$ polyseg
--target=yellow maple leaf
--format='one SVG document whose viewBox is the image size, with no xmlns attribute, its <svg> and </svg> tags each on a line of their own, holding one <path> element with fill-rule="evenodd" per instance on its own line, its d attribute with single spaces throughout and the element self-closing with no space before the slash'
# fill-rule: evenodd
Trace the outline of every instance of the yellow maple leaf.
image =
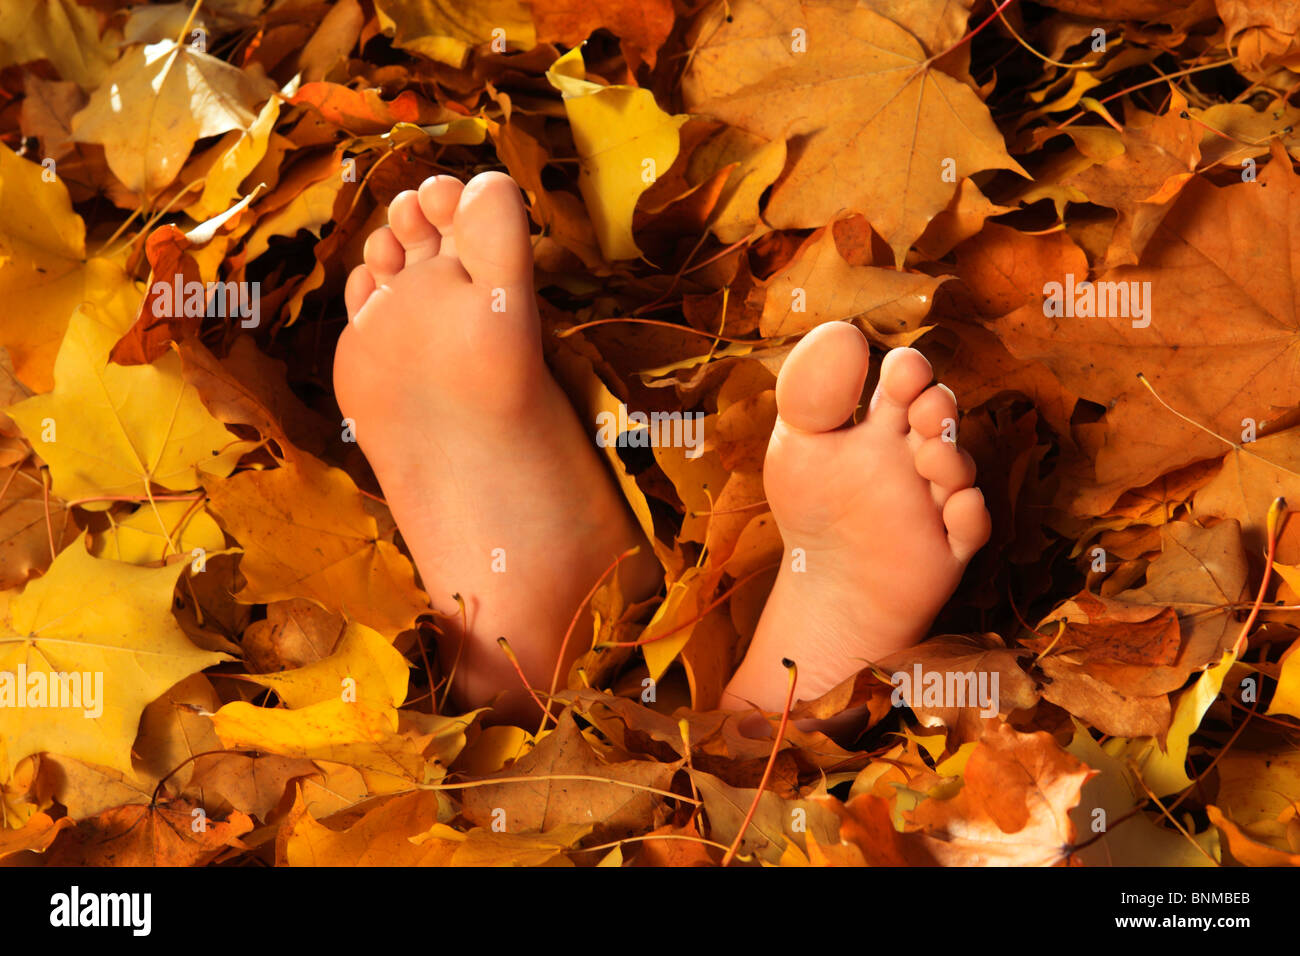
<svg viewBox="0 0 1300 956">
<path fill-rule="evenodd" d="M 211 717 L 215 731 L 225 746 L 348 765 L 362 772 L 372 793 L 391 793 L 412 790 L 437 773 L 422 754 L 422 742 L 415 737 L 398 732 L 398 712 L 390 707 L 376 707 L 360 701 L 352 703 L 336 698 L 292 710 L 260 707 L 240 701 L 227 704 Z"/>
<path fill-rule="evenodd" d="M 519 0 L 375 0 L 375 11 L 381 28 L 386 34 L 394 36 L 394 46 L 426 56 L 455 68 L 463 66 L 470 47 L 492 42 L 526 50 L 536 45 L 536 35 L 530 10 Z"/>
<path fill-rule="evenodd" d="M 406 697 L 409 667 L 404 657 L 377 631 L 351 620 L 347 625 L 334 652 L 327 657 L 302 667 L 274 674 L 249 674 L 248 679 L 271 689 L 292 709 L 332 700 L 361 700 L 383 706 L 399 706 Z"/>
<path fill-rule="evenodd" d="M 134 320 L 142 296 L 116 261 L 100 257 L 86 258 L 84 222 L 73 210 L 66 186 L 45 167 L 21 158 L 0 143 L 0 302 L 24 302 L 23 308 L 0 309 L 0 337 L 11 356 L 16 376 L 33 391 L 44 392 L 53 387 L 53 370 L 58 350 L 73 311 L 85 300 L 93 301 L 121 332 Z"/>
<path fill-rule="evenodd" d="M 213 518 L 200 508 L 196 510 L 192 501 L 162 501 L 143 505 L 125 519 L 115 521 L 110 529 L 99 535 L 91 548 L 92 555 L 135 564 L 152 564 L 163 561 L 170 554 L 181 553 L 190 556 L 197 548 L 209 555 L 222 550 L 225 542 L 223 534 Z"/>
<path fill-rule="evenodd" d="M 50 751 L 131 773 L 130 751 L 144 707 L 178 682 L 228 656 L 195 648 L 174 620 L 171 609 L 176 581 L 186 564 L 147 568 L 91 557 L 79 542 L 61 552 L 47 572 L 10 601 L 0 621 L 0 734 L 6 739 L 6 777 L 18 761 L 31 754 Z"/>
<path fill-rule="evenodd" d="M 55 492 L 68 500 L 147 497 L 151 483 L 180 492 L 197 487 L 199 470 L 227 475 L 248 444 L 237 440 L 204 407 L 195 389 L 182 377 L 180 356 L 171 351 L 151 365 L 123 367 L 108 363 L 107 356 L 120 334 L 100 310 L 82 306 L 71 319 L 55 367 L 56 388 L 51 394 L 34 396 L 7 411 L 50 468 Z"/>
<path fill-rule="evenodd" d="M 108 31 L 101 37 L 99 29 L 99 17 L 96 11 L 73 0 L 7 0 L 0 8 L 0 67 L 46 59 L 55 66 L 62 78 L 88 88 L 96 85 L 115 56 L 119 35 Z"/>
<path fill-rule="evenodd" d="M 246 471 L 227 479 L 206 479 L 213 514 L 245 550 L 239 567 L 248 582 L 236 598 L 247 603 L 264 603 L 302 596 L 363 623 L 390 638 L 413 624 L 416 616 L 428 608 L 425 597 L 415 584 L 412 564 L 393 544 L 379 539 L 376 521 L 365 510 L 359 490 L 345 472 L 329 467 L 309 455 L 299 453 L 281 467 L 263 471 Z"/>
<path fill-rule="evenodd" d="M 274 84 L 259 74 L 244 71 L 194 48 L 168 40 L 157 43 L 130 47 L 108 71 L 84 108 L 72 117 L 72 135 L 77 142 L 102 144 L 109 167 L 128 189 L 147 197 L 154 196 L 176 178 L 197 140 L 235 130 L 249 130 L 257 119 L 256 107 L 274 92 Z"/>
</svg>

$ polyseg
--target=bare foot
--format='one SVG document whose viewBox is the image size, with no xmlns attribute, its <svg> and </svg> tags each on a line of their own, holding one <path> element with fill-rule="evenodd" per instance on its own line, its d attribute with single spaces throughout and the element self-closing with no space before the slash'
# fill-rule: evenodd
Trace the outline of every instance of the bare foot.
<svg viewBox="0 0 1300 956">
<path fill-rule="evenodd" d="M 355 423 L 357 440 L 372 466 L 437 610 L 450 615 L 458 611 L 452 595 L 459 592 L 468 607 L 468 640 L 455 623 L 441 622 L 450 639 L 439 643 L 445 673 L 455 667 L 454 691 L 464 707 L 479 707 L 497 700 L 495 714 L 509 720 L 536 720 L 540 715 L 496 641 L 507 637 L 531 686 L 549 688 L 565 632 L 584 595 L 619 554 L 644 539 L 569 402 L 544 365 L 532 280 L 532 256 L 526 216 L 518 188 L 508 176 L 490 171 L 463 185 L 451 176 L 436 176 L 394 198 L 389 208 L 389 226 L 374 231 L 365 245 L 365 263 L 350 274 L 345 293 L 349 321 L 335 352 L 334 382 L 339 406 Z M 646 545 L 620 572 L 630 599 L 644 599 L 661 581 L 658 565 Z M 569 657 L 584 651 L 591 624 L 580 620 Z"/>
<path fill-rule="evenodd" d="M 880 379 L 865 422 L 841 429 L 857 406 L 868 370 L 869 350 L 866 340 L 854 326 L 837 321 L 816 327 L 795 347 L 781 371 L 776 390 L 779 414 L 763 467 L 766 494 L 786 548 L 782 565 L 746 656 L 724 693 L 724 708 L 781 711 L 789 688 L 783 657 L 798 663 L 797 699 L 815 699 L 874 660 L 918 642 L 956 586 L 968 561 L 989 538 L 990 522 L 970 456 L 942 436 L 945 419 L 957 419 L 954 395 L 940 384 L 929 388 L 933 369 L 916 349 L 896 348 L 884 358 Z"/>
</svg>

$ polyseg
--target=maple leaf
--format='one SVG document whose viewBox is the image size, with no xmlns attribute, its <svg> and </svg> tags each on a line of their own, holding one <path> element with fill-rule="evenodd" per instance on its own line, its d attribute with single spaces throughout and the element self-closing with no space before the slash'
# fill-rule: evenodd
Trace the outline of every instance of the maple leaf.
<svg viewBox="0 0 1300 956">
<path fill-rule="evenodd" d="M 256 106 L 273 94 L 273 84 L 263 77 L 238 69 L 189 45 L 166 40 L 154 44 L 130 46 L 108 71 L 83 110 L 72 118 L 72 135 L 77 142 L 102 144 L 109 167 L 128 189 L 149 198 L 157 194 L 177 177 L 197 140 L 235 130 L 248 131 L 257 119 Z"/>
<path fill-rule="evenodd" d="M 299 792 L 288 819 L 278 834 L 277 856 L 290 866 L 448 866 L 460 841 L 434 837 L 418 841 L 448 810 L 446 797 L 436 792 L 424 790 L 396 796 L 370 809 L 344 829 L 328 827 L 312 818 Z"/>
<path fill-rule="evenodd" d="M 151 484 L 180 492 L 197 487 L 199 471 L 227 475 L 245 447 L 205 410 L 195 390 L 182 379 L 180 357 L 169 352 L 152 365 L 124 367 L 108 363 L 108 354 L 121 331 L 105 323 L 103 313 L 82 308 L 74 314 L 62 343 L 55 369 L 55 389 L 51 394 L 34 396 L 7 411 L 37 448 L 49 466 L 57 494 L 67 499 L 149 498 Z"/>
<path fill-rule="evenodd" d="M 535 778 L 524 782 L 503 782 L 464 790 L 461 813 L 473 824 L 491 828 L 497 807 L 504 810 L 508 831 L 550 830 L 567 825 L 595 825 L 601 837 L 612 838 L 630 833 L 664 797 L 651 790 L 665 791 L 679 764 L 639 761 L 603 762 L 580 732 L 570 712 L 566 711 L 559 717 L 559 726 L 524 756 L 494 776 Z M 594 779 L 563 779 L 569 775 Z"/>
<path fill-rule="evenodd" d="M 1081 787 L 1095 772 L 1059 747 L 1046 732 L 1023 734 L 1002 723 L 976 744 L 966 764 L 961 791 L 950 799 L 927 799 L 906 817 L 920 833 L 922 845 L 944 865 L 963 864 L 1050 865 L 1061 861 L 1070 850 L 1075 834 L 1068 812 L 1079 802 Z"/>
<path fill-rule="evenodd" d="M 391 708 L 375 707 L 361 701 L 345 702 L 337 694 L 332 699 L 293 710 L 255 707 L 241 701 L 226 704 L 211 717 L 217 734 L 226 748 L 254 750 L 290 757 L 345 764 L 362 772 L 373 794 L 403 792 L 426 782 L 426 763 L 421 742 L 414 736 L 398 732 L 398 713 Z"/>
<path fill-rule="evenodd" d="M 202 809 L 179 803 L 166 807 L 145 805 L 120 807 L 108 810 L 64 833 L 50 852 L 49 866 L 76 864 L 96 866 L 194 866 L 208 863 L 229 849 L 245 849 L 238 838 L 253 829 L 253 821 L 238 811 L 225 820 L 206 822 L 200 829 L 194 826 L 195 812 L 202 813 Z"/>
<path fill-rule="evenodd" d="M 758 808 L 740 843 L 739 853 L 753 854 L 770 863 L 779 863 L 788 846 L 802 847 L 809 836 L 821 842 L 834 842 L 838 832 L 837 820 L 824 804 L 817 802 L 815 793 L 807 799 L 785 799 L 770 791 L 765 791 L 759 798 Z M 730 845 L 734 841 L 758 791 L 754 788 L 736 788 L 704 771 L 690 770 L 691 778 L 698 789 L 706 811 L 713 840 Z"/>
<path fill-rule="evenodd" d="M 795 11 L 759 0 L 744 0 L 729 6 L 725 20 L 720 6 L 708 12 L 693 32 L 694 57 L 682 83 L 683 94 L 690 112 L 705 114 L 769 139 L 800 137 L 804 141 L 796 161 L 772 191 L 764 218 L 776 228 L 818 227 L 846 211 L 864 213 L 893 250 L 899 266 L 906 250 L 953 197 L 957 180 L 980 170 L 1001 168 L 1024 172 L 1009 155 L 985 107 L 971 88 L 933 67 L 915 36 L 864 5 L 848 9 L 831 2 L 803 4 Z M 953 178 L 943 176 L 945 161 L 951 163 Z M 870 174 L 862 168 L 870 156 Z"/>
<path fill-rule="evenodd" d="M 1276 65 L 1294 65 L 1297 58 L 1297 35 L 1300 31 L 1300 12 L 1292 2 L 1247 2 L 1243 0 L 1215 0 L 1215 6 L 1224 24 L 1226 35 L 1225 42 L 1233 43 L 1244 70 L 1257 70 Z"/>
<path fill-rule="evenodd" d="M 956 0 L 670 3 L 666 0 L 340 0 L 297 19 L 243 0 L 112 9 L 67 0 L 11 0 L 0 9 L 0 62 L 12 100 L 1 121 L 0 239 L 0 381 L 0 461 L 0 665 L 99 653 L 122 712 L 72 724 L 62 712 L 0 708 L 0 856 L 6 864 L 716 866 L 733 841 L 750 864 L 796 866 L 983 864 L 1295 865 L 1300 842 L 1287 724 L 1300 710 L 1300 639 L 1286 609 L 1300 593 L 1300 523 L 1269 539 L 1272 500 L 1300 498 L 1292 228 L 1300 111 L 1289 102 L 1298 23 L 1287 1 L 1050 0 L 1032 15 Z M 700 448 L 604 449 L 613 477 L 664 571 L 666 592 L 634 603 L 615 568 L 592 592 L 579 655 L 550 701 L 557 728 L 485 724 L 487 708 L 458 715 L 414 573 L 364 457 L 338 420 L 327 378 L 346 280 L 394 197 L 436 172 L 461 177 L 504 165 L 527 196 L 546 360 L 586 422 L 624 406 L 704 415 Z M 794 706 L 779 746 L 772 743 L 779 716 L 713 711 L 753 635 L 786 548 L 767 503 L 761 473 L 776 415 L 775 380 L 798 335 L 837 318 L 856 322 L 875 345 L 919 347 L 959 401 L 959 442 L 974 458 L 995 531 L 927 639 Z M 154 278 L 260 282 L 261 325 L 248 331 L 214 317 L 153 316 Z M 1050 283 L 1151 281 L 1150 325 L 1045 311 Z M 925 680 L 896 708 L 889 670 L 998 677 L 998 709 L 925 699 Z M 1270 542 L 1277 585 L 1246 634 L 1242 623 Z M 1261 683 L 1268 714 L 1250 721 L 1231 698 Z M 547 505 L 524 493 L 500 505 L 517 517 Z M 208 678 L 202 668 L 237 654 L 243 670 Z M 28 640 L 21 616 L 50 620 Z"/>
<path fill-rule="evenodd" d="M 292 709 L 343 697 L 397 708 L 407 695 L 408 666 L 406 661 L 379 632 L 354 622 L 348 622 L 331 656 L 296 669 L 273 674 L 248 674 L 248 679 L 271 689 Z"/>
<path fill-rule="evenodd" d="M 930 310 L 935 290 L 945 278 L 900 272 L 890 268 L 847 264 L 837 250 L 832 229 L 826 228 L 811 235 L 796 260 L 769 279 L 760 324 L 760 334 L 770 337 L 800 334 L 823 322 L 861 318 L 874 331 L 886 335 L 917 331 Z"/>
<path fill-rule="evenodd" d="M 1288 866 L 1300 866 L 1300 853 L 1285 851 L 1254 840 L 1231 820 L 1227 818 L 1219 808 L 1210 804 L 1206 809 L 1209 821 L 1223 833 L 1229 854 L 1242 865 L 1271 867 Z"/>
<path fill-rule="evenodd" d="M 394 45 L 455 67 L 463 66 L 470 48 L 497 38 L 506 44 L 529 49 L 538 41 L 528 7 L 519 0 L 380 0 L 375 5 L 381 27 L 393 36 Z"/>
<path fill-rule="evenodd" d="M 21 585 L 35 573 L 46 569 L 56 553 L 72 543 L 81 533 L 67 504 L 57 497 L 50 500 L 47 487 L 38 468 L 29 463 L 20 462 L 13 467 L 6 492 L 0 500 L 0 588 L 11 588 Z"/>
<path fill-rule="evenodd" d="M 1214 805 L 1250 839 L 1288 853 L 1300 852 L 1300 823 L 1297 819 L 1294 795 L 1300 792 L 1300 762 L 1290 748 L 1278 747 L 1264 750 L 1234 750 L 1224 753 L 1219 762 L 1219 785 Z"/>
<path fill-rule="evenodd" d="M 1014 356 L 1044 363 L 1069 391 L 1106 406 L 1106 440 L 1095 455 L 1096 481 L 1072 494 L 1069 506 L 1077 515 L 1094 512 L 1112 504 L 1122 491 L 1143 485 L 1174 468 L 1221 454 L 1224 442 L 1203 429 L 1229 436 L 1241 434 L 1243 417 L 1263 421 L 1300 402 L 1300 377 L 1293 373 L 1300 359 L 1300 321 L 1291 292 L 1297 271 L 1292 210 L 1300 186 L 1286 159 L 1267 165 L 1256 182 L 1217 187 L 1200 178 L 1189 182 L 1148 243 L 1142 266 L 1110 270 L 1097 281 L 1149 283 L 1150 326 L 1129 315 L 1086 319 L 1047 316 L 1038 302 L 1022 306 L 990 326 Z M 1157 395 L 1193 424 L 1165 410 L 1136 376 L 1142 371 Z M 1207 366 L 1217 369 L 1212 386 L 1202 373 Z M 1220 304 L 1212 313 L 1204 308 L 1206 301 Z"/>
<path fill-rule="evenodd" d="M 1137 263 L 1160 221 L 1176 199 L 1181 189 L 1194 175 L 1200 154 L 1197 130 L 1186 110 L 1186 100 L 1176 93 L 1165 113 L 1159 116 L 1136 113 L 1119 138 L 1123 148 L 1119 155 L 1105 162 L 1093 165 L 1061 180 L 1064 185 L 1076 188 L 1090 201 L 1117 209 L 1118 217 L 1105 260 L 1098 269 Z"/>
<path fill-rule="evenodd" d="M 1148 565 L 1146 586 L 1124 590 L 1104 598 L 1085 592 L 1056 610 L 1039 626 L 1040 636 L 1025 642 L 1041 652 L 1040 666 L 1051 681 L 1044 689 L 1044 696 L 1107 733 L 1122 736 L 1154 736 L 1166 732 L 1170 718 L 1169 704 L 1162 696 L 1182 686 L 1193 672 L 1216 660 L 1238 635 L 1234 605 L 1245 596 L 1246 566 L 1237 523 L 1226 520 L 1206 530 L 1184 522 L 1174 522 L 1160 528 L 1161 553 Z M 1057 630 L 1048 621 L 1064 621 L 1064 630 Z"/>
<path fill-rule="evenodd" d="M 347 475 L 301 453 L 276 469 L 242 472 L 228 479 L 208 478 L 206 485 L 215 517 L 245 549 L 240 568 L 247 581 L 238 598 L 251 604 L 303 596 L 362 622 L 390 638 L 413 624 L 416 616 L 427 610 L 427 601 L 415 585 L 412 564 L 390 543 L 379 539 L 376 520 L 365 510 L 360 493 Z"/>
<path fill-rule="evenodd" d="M 7 741 L 7 775 L 24 756 L 49 750 L 130 772 L 130 752 L 144 706 L 185 677 L 227 657 L 198 649 L 185 637 L 170 612 L 176 581 L 187 565 L 147 568 L 93 558 L 77 543 L 62 552 L 44 576 L 32 582 L 9 603 L 0 626 L 0 669 L 10 680 L 9 692 L 17 695 L 0 708 L 0 729 Z M 53 706 L 54 680 L 75 674 L 82 689 L 80 706 L 71 706 L 71 684 L 60 681 L 62 706 Z M 19 700 L 30 708 L 36 687 L 41 687 L 40 719 L 32 719 Z"/>
<path fill-rule="evenodd" d="M 569 47 L 579 47 L 590 34 L 601 28 L 608 29 L 623 41 L 624 49 L 634 58 L 644 59 L 652 68 L 655 64 L 657 51 L 667 38 L 674 24 L 674 12 L 670 0 L 649 0 L 643 3 L 629 4 L 612 0 L 525 0 L 532 9 L 537 41 L 544 43 L 558 41 Z"/>
<path fill-rule="evenodd" d="M 110 30 L 101 36 L 97 12 L 72 0 L 13 0 L 0 11 L 0 67 L 47 59 L 63 78 L 85 87 L 92 87 L 100 83 L 109 65 L 115 58 L 114 37 Z"/>
<path fill-rule="evenodd" d="M 0 332 L 18 378 L 33 391 L 48 391 L 53 385 L 53 369 L 72 311 L 85 300 L 92 300 L 117 322 L 136 310 L 140 297 L 117 261 L 99 256 L 87 258 L 84 223 L 72 208 L 66 186 L 59 180 L 44 182 L 45 168 L 15 155 L 8 147 L 0 145 L 0 295 L 7 301 L 23 301 L 29 304 L 24 310 L 7 309 L 0 317 Z"/>
<path fill-rule="evenodd" d="M 0 830 L 0 862 L 19 853 L 29 852 L 44 853 L 61 831 L 73 825 L 73 821 L 66 817 L 55 820 L 45 813 L 34 813 L 22 826 L 12 829 Z"/>
<path fill-rule="evenodd" d="M 1133 812 L 1147 802 L 1148 796 L 1125 757 L 1126 741 L 1116 738 L 1099 745 L 1076 719 L 1074 736 L 1067 750 L 1098 773 L 1084 784 L 1078 804 L 1070 813 L 1079 834 L 1100 833 L 1102 837 L 1078 852 L 1077 856 L 1085 865 L 1128 866 L 1214 866 L 1216 861 L 1217 842 L 1214 831 L 1209 829 L 1190 840 L 1174 829 L 1160 826 L 1154 813 Z"/>
</svg>

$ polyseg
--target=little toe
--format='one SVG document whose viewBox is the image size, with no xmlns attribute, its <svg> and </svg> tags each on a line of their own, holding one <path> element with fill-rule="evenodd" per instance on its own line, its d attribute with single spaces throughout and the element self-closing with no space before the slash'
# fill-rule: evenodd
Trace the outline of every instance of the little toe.
<svg viewBox="0 0 1300 956">
<path fill-rule="evenodd" d="M 392 233 L 405 250 L 404 265 L 410 266 L 438 255 L 441 237 L 439 231 L 425 215 L 420 205 L 416 190 L 407 190 L 398 194 L 389 205 L 388 218 Z"/>
<path fill-rule="evenodd" d="M 366 240 L 363 253 L 365 262 L 377 286 L 386 284 L 405 264 L 405 251 L 389 226 L 384 226 L 372 232 Z"/>
<path fill-rule="evenodd" d="M 955 425 L 957 418 L 957 407 L 954 393 L 946 385 L 938 384 L 923 392 L 908 408 L 908 420 L 911 428 L 923 437 L 929 439 L 943 434 L 946 428 L 952 427 L 952 433 L 955 438 Z"/>
<path fill-rule="evenodd" d="M 988 540 L 991 533 L 991 519 L 985 505 L 983 494 L 978 488 L 970 487 L 953 493 L 943 507 L 943 521 L 948 533 L 949 546 L 956 559 L 964 564 L 970 560 Z"/>
<path fill-rule="evenodd" d="M 476 284 L 493 288 L 505 288 L 527 284 L 531 286 L 533 262 L 527 213 L 518 186 L 513 179 L 503 173 L 493 171 L 477 175 L 464 187 L 455 210 L 453 232 L 456 244 L 456 255 Z"/>
<path fill-rule="evenodd" d="M 869 365 L 869 346 L 861 332 L 849 322 L 835 321 L 816 326 L 798 342 L 782 366 L 776 386 L 776 401 L 781 419 L 794 428 L 810 432 L 830 431 L 844 424 L 852 415 L 860 400 Z"/>
<path fill-rule="evenodd" d="M 454 254 L 453 219 L 465 185 L 451 175 L 436 175 L 426 179 L 418 189 L 418 199 L 420 207 L 428 221 L 434 225 L 443 236 L 441 252 L 445 254 Z"/>
<path fill-rule="evenodd" d="M 353 320 L 376 287 L 374 279 L 368 267 L 364 265 L 359 265 L 350 272 L 345 287 L 344 297 L 349 321 Z"/>
<path fill-rule="evenodd" d="M 927 359 L 916 349 L 902 347 L 892 349 L 882 360 L 879 383 L 870 403 L 868 422 L 904 434 L 909 430 L 908 410 L 911 405 L 933 379 L 933 370 Z"/>
</svg>

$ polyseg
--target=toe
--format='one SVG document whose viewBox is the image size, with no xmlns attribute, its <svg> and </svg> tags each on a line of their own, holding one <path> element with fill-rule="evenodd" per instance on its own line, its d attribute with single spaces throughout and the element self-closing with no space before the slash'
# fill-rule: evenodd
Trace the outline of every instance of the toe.
<svg viewBox="0 0 1300 956">
<path fill-rule="evenodd" d="M 441 233 L 450 234 L 453 224 L 454 215 L 464 187 L 457 178 L 447 175 L 436 175 L 425 180 L 418 189 L 418 201 L 425 216 Z"/>
<path fill-rule="evenodd" d="M 373 276 L 367 266 L 361 265 L 353 269 L 349 275 L 346 283 L 344 296 L 349 320 L 353 320 L 376 287 Z"/>
<path fill-rule="evenodd" d="M 937 384 L 923 392 L 908 408 L 908 420 L 912 429 L 926 439 L 933 438 L 944 433 L 945 429 L 951 426 L 950 435 L 955 441 L 955 425 L 957 417 L 957 407 L 955 397 L 951 389 L 942 384 Z"/>
<path fill-rule="evenodd" d="M 869 420 L 872 424 L 904 434 L 908 431 L 908 408 L 932 380 L 933 372 L 930 364 L 920 352 L 911 348 L 895 348 L 886 354 L 882 362 L 879 383 L 870 403 Z"/>
<path fill-rule="evenodd" d="M 389 224 L 395 237 L 405 250 L 404 265 L 410 266 L 437 255 L 440 247 L 440 232 L 425 215 L 420 205 L 417 193 L 413 190 L 407 190 L 398 194 L 390 204 L 388 212 Z"/>
<path fill-rule="evenodd" d="M 991 532 L 991 520 L 979 488 L 970 487 L 957 492 L 949 498 L 943 509 L 943 521 L 948 533 L 949 545 L 955 557 L 962 563 L 968 562 L 988 540 Z"/>
<path fill-rule="evenodd" d="M 917 473 L 932 483 L 937 505 L 943 506 L 951 495 L 974 484 L 976 469 L 973 459 L 963 450 L 939 436 L 925 441 L 915 450 L 914 461 Z"/>
<path fill-rule="evenodd" d="M 371 233 L 364 246 L 364 260 L 377 286 L 385 284 L 401 269 L 405 261 L 405 252 L 401 244 L 395 237 L 390 227 L 384 226 Z"/>
<path fill-rule="evenodd" d="M 533 261 L 527 214 L 517 184 L 507 175 L 494 171 L 477 175 L 464 187 L 455 210 L 453 231 L 457 256 L 476 284 L 492 288 L 515 286 L 531 282 Z"/>
<path fill-rule="evenodd" d="M 856 327 L 846 322 L 834 321 L 814 327 L 794 348 L 781 368 L 776 387 L 777 409 L 783 421 L 794 428 L 811 432 L 826 432 L 843 425 L 852 415 L 860 400 L 869 365 L 869 347 L 865 338 Z"/>
</svg>

